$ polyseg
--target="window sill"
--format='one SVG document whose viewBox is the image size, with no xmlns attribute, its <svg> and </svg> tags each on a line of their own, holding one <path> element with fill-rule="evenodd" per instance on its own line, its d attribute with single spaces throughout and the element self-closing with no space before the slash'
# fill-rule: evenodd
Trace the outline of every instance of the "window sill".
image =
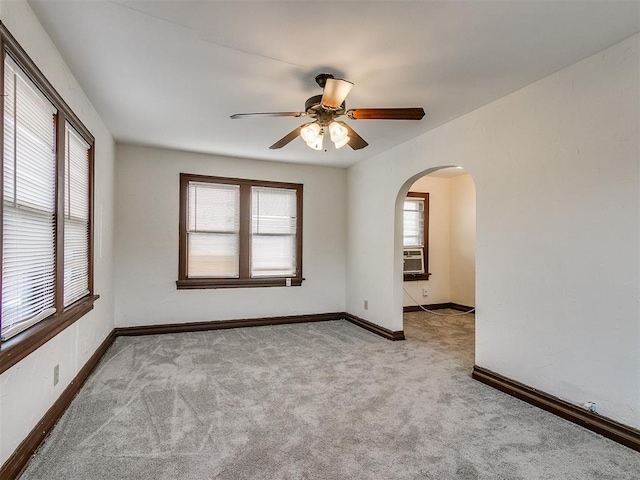
<svg viewBox="0 0 640 480">
<path fill-rule="evenodd" d="M 181 280 L 176 281 L 177 289 L 208 289 L 231 288 L 246 288 L 269 287 L 287 287 L 287 279 L 290 278 L 291 282 L 291 286 L 300 286 L 305 278 L 293 277 L 279 277 L 275 278 L 263 278 L 241 279 L 223 279 L 197 278 Z"/>
<path fill-rule="evenodd" d="M 74 323 L 87 313 L 93 309 L 94 303 L 99 297 L 99 295 L 95 295 L 86 297 L 71 305 L 61 314 L 50 317 L 36 324 L 6 341 L 0 344 L 0 373 L 2 373 L 20 361 L 43 345 L 65 329 Z"/>
<path fill-rule="evenodd" d="M 429 280 L 429 277 L 433 274 L 429 273 L 426 273 L 422 274 L 404 274 L 404 281 L 412 281 Z"/>
</svg>

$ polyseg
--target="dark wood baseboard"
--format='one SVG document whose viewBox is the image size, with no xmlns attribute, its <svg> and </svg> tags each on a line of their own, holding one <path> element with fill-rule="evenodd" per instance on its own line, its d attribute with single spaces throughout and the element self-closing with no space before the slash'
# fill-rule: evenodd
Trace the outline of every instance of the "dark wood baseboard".
<svg viewBox="0 0 640 480">
<path fill-rule="evenodd" d="M 173 333 L 179 333 L 201 331 L 224 329 L 261 326 L 314 322 L 336 320 L 340 320 L 345 318 L 344 312 L 336 312 L 334 313 L 314 314 L 259 318 L 185 323 L 179 324 L 166 324 L 115 328 L 115 332 L 116 336 L 127 336 L 150 335 Z"/>
<path fill-rule="evenodd" d="M 450 307 L 449 308 L 463 312 L 469 312 L 473 310 L 475 314 L 475 307 L 463 305 L 455 303 L 450 303 Z"/>
<path fill-rule="evenodd" d="M 403 312 L 407 312 L 422 311 L 421 307 L 425 308 L 429 310 L 433 310 L 446 309 L 451 308 L 451 302 L 445 303 L 430 304 L 418 305 L 403 306 Z"/>
<path fill-rule="evenodd" d="M 421 306 L 429 310 L 452 309 L 463 312 L 467 312 L 475 308 L 451 302 L 446 302 L 444 303 L 431 304 L 427 304 L 420 306 L 416 305 L 412 305 L 403 307 L 403 312 L 407 312 L 422 311 Z"/>
<path fill-rule="evenodd" d="M 49 409 L 38 423 L 21 443 L 0 469 L 0 479 L 12 480 L 18 478 L 34 453 L 59 420 L 97 365 L 116 337 L 113 329 L 59 397 Z"/>
<path fill-rule="evenodd" d="M 560 399 L 556 397 L 478 366 L 473 367 L 472 378 L 504 392 L 528 403 L 538 407 L 606 437 L 632 449 L 640 452 L 640 430 L 638 430 L 605 417 L 600 416 L 580 407 Z"/>
<path fill-rule="evenodd" d="M 158 335 L 156 334 L 177 333 L 248 327 L 302 323 L 345 319 L 365 329 L 390 340 L 405 340 L 403 331 L 392 331 L 345 312 L 333 312 L 335 313 L 314 314 L 246 319 L 170 324 L 152 325 L 132 327 L 122 327 L 114 329 L 117 336 Z"/>
<path fill-rule="evenodd" d="M 404 331 L 392 331 L 378 325 L 356 316 L 349 313 L 344 312 L 342 317 L 352 323 L 371 332 L 390 340 L 394 341 L 405 340 Z"/>
</svg>

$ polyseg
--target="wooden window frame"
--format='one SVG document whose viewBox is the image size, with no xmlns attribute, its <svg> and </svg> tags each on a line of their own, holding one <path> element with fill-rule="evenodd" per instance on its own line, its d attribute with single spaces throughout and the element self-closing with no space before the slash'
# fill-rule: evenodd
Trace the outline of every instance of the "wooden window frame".
<svg viewBox="0 0 640 480">
<path fill-rule="evenodd" d="M 177 289 L 203 289 L 269 287 L 300 286 L 304 280 L 302 276 L 302 236 L 303 214 L 303 184 L 209 176 L 204 175 L 180 173 L 179 241 L 179 257 Z M 189 278 L 187 270 L 188 260 L 188 236 L 187 232 L 188 216 L 188 187 L 190 182 L 210 183 L 240 186 L 240 229 L 239 278 L 227 278 L 207 277 Z M 292 276 L 262 277 L 251 278 L 250 271 L 251 227 L 251 187 L 261 187 L 282 188 L 296 190 L 297 199 L 296 210 L 296 274 Z"/>
<path fill-rule="evenodd" d="M 424 245 L 422 249 L 423 250 L 424 268 L 425 272 L 421 274 L 404 274 L 404 281 L 411 281 L 428 280 L 431 274 L 428 271 L 429 259 L 428 255 L 429 251 L 428 244 L 429 246 L 429 193 L 417 192 L 408 192 L 406 197 L 422 198 L 424 201 L 424 219 L 423 230 Z"/>
<path fill-rule="evenodd" d="M 5 67 L 4 62 L 5 56 L 9 55 L 33 83 L 53 105 L 58 110 L 55 116 L 56 132 L 56 170 L 55 189 L 56 201 L 55 224 L 55 303 L 56 313 L 0 344 L 0 373 L 4 372 L 91 311 L 99 296 L 94 294 L 93 228 L 94 220 L 94 177 L 95 139 L 42 73 L 2 22 L 0 22 L 0 50 L 2 54 L 0 65 L 0 85 L 4 88 Z M 89 294 L 64 308 L 63 290 L 64 280 L 64 224 L 65 126 L 67 122 L 89 145 L 89 181 L 88 280 Z M 0 96 L 0 159 L 4 159 L 4 96 Z M 0 208 L 0 251 L 2 248 L 2 208 Z M 3 175 L 4 169 L 0 167 L 0 189 L 4 183 Z M 2 263 L 0 263 L 0 280 L 2 277 Z"/>
</svg>

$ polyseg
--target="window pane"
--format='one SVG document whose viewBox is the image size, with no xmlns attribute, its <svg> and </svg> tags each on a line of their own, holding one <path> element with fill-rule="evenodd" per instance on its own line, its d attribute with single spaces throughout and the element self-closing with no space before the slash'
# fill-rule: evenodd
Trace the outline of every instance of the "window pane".
<svg viewBox="0 0 640 480">
<path fill-rule="evenodd" d="M 3 112 L 5 125 L 3 168 L 4 177 L 3 192 L 3 264 L 2 287 L 2 331 L 4 336 L 10 327 L 47 314 L 54 306 L 54 244 L 55 174 L 55 109 L 11 59 L 5 58 L 5 107 Z"/>
<path fill-rule="evenodd" d="M 238 185 L 232 185 L 208 183 L 189 182 L 189 193 L 188 232 L 239 233 L 239 212 L 240 190 Z"/>
<path fill-rule="evenodd" d="M 295 276 L 295 235 L 278 236 L 254 235 L 252 238 L 252 277 L 267 276 Z"/>
<path fill-rule="evenodd" d="M 88 258 L 88 226 L 87 222 L 67 219 L 65 223 L 64 230 L 64 305 L 66 306 L 83 297 L 89 293 Z"/>
<path fill-rule="evenodd" d="M 296 191 L 291 189 L 287 189 L 260 187 L 252 187 L 252 234 L 295 234 L 296 230 Z"/>
<path fill-rule="evenodd" d="M 67 123 L 65 130 L 65 186 L 64 217 L 65 221 L 64 230 L 64 306 L 69 305 L 89 293 L 89 161 L 90 147 Z"/>
<path fill-rule="evenodd" d="M 197 277 L 220 277 L 237 278 L 239 275 L 239 234 L 232 234 L 188 233 L 188 275 L 190 278 Z"/>
<path fill-rule="evenodd" d="M 268 276 L 296 276 L 296 230 L 297 194 L 296 190 L 290 189 L 263 187 L 252 187 L 251 191 L 252 205 L 251 217 L 252 221 L 251 260 L 251 277 Z"/>
<path fill-rule="evenodd" d="M 404 247 L 420 247 L 424 246 L 424 200 L 419 198 L 407 198 L 404 203 L 404 215 L 403 238 L 403 243 Z"/>
<path fill-rule="evenodd" d="M 188 243 L 188 258 L 187 273 L 188 277 L 202 277 L 237 278 L 239 274 L 239 226 L 240 190 L 238 185 L 233 185 L 198 182 L 190 182 L 188 192 L 188 223 L 187 227 Z"/>
</svg>

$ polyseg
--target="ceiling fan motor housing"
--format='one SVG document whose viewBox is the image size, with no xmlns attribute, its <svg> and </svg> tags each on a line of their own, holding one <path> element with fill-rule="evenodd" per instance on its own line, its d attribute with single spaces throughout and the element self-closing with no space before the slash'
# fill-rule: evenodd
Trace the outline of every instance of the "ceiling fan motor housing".
<svg viewBox="0 0 640 480">
<path fill-rule="evenodd" d="M 336 78 L 331 74 L 324 73 L 317 75 L 315 78 L 316 83 L 322 88 L 324 89 L 327 79 L 331 79 Z"/>
<path fill-rule="evenodd" d="M 306 100 L 305 105 L 305 111 L 309 113 L 310 110 L 315 111 L 317 110 L 321 103 L 322 95 L 315 95 Z"/>
<path fill-rule="evenodd" d="M 345 114 L 346 106 L 346 102 L 343 102 L 339 109 L 335 110 L 329 110 L 322 107 L 321 102 L 323 95 L 317 95 L 309 98 L 305 103 L 305 111 L 309 117 L 314 118 L 322 125 L 328 125 L 334 118 Z"/>
</svg>

